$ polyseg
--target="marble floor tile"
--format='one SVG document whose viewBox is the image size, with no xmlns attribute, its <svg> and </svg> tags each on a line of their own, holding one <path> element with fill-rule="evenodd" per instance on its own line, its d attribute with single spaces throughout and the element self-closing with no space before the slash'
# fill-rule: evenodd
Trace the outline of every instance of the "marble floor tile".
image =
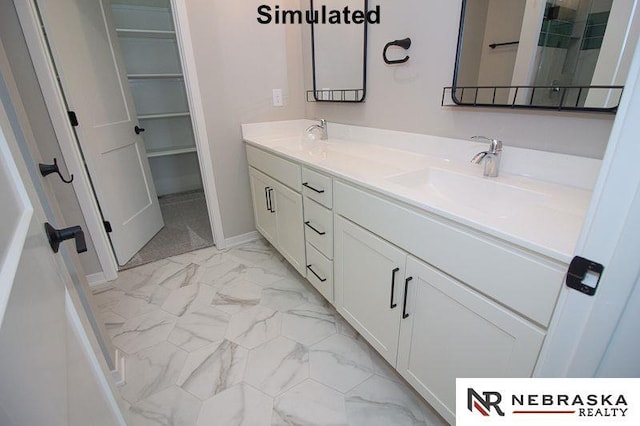
<svg viewBox="0 0 640 426">
<path fill-rule="evenodd" d="M 242 279 L 242 274 L 246 271 L 246 266 L 229 257 L 225 253 L 221 255 L 220 263 L 205 267 L 199 277 L 200 282 L 206 283 L 214 288 L 219 288 L 228 284 Z"/>
<path fill-rule="evenodd" d="M 97 315 L 103 323 L 110 338 L 113 338 L 120 330 L 126 321 L 126 319 L 118 315 L 111 311 L 106 310 L 101 312 Z"/>
<path fill-rule="evenodd" d="M 414 393 L 403 384 L 386 379 L 376 375 L 359 385 L 346 395 L 345 399 L 349 424 L 355 426 L 396 425 L 400 426 L 407 425 L 426 425 L 427 423 L 424 415 L 425 405 Z"/>
<path fill-rule="evenodd" d="M 272 418 L 272 425 L 329 426 L 347 425 L 347 419 L 343 394 L 312 380 L 307 380 L 283 394 L 275 400 Z M 388 426 L 394 425 L 391 422 Z"/>
<path fill-rule="evenodd" d="M 128 319 L 148 313 L 159 309 L 169 295 L 170 291 L 163 287 L 149 283 L 148 283 L 125 292 L 119 303 L 112 308 L 114 312 Z"/>
<path fill-rule="evenodd" d="M 145 399 L 136 403 L 129 407 L 129 426 L 191 426 L 195 424 L 201 408 L 201 403 L 198 399 L 176 386 L 172 386 Z"/>
<path fill-rule="evenodd" d="M 224 340 L 206 346 L 190 354 L 177 381 L 178 385 L 203 401 L 233 386 L 242 382 L 246 365 L 248 350 L 228 340 Z"/>
<path fill-rule="evenodd" d="M 273 404 L 273 399 L 248 385 L 241 384 L 228 389 L 220 393 L 204 402 L 198 419 L 197 426 L 210 426 L 214 425 L 235 426 L 267 426 L 271 424 L 271 415 Z"/>
<path fill-rule="evenodd" d="M 149 348 L 126 357 L 126 384 L 120 388 L 120 393 L 129 403 L 134 404 L 138 401 L 148 397 L 175 384 L 187 358 L 187 353 L 167 342 L 162 342 Z"/>
<path fill-rule="evenodd" d="M 177 320 L 176 317 L 159 310 L 144 315 L 127 320 L 120 330 L 113 338 L 113 344 L 128 354 L 133 354 L 143 349 L 150 347 L 167 339 Z"/>
<path fill-rule="evenodd" d="M 301 305 L 310 303 L 319 305 L 323 305 L 327 302 L 319 293 L 309 285 L 303 282 L 303 277 L 294 277 L 281 280 L 265 286 L 262 293 L 262 304 L 271 308 L 282 312 L 287 311 Z"/>
<path fill-rule="evenodd" d="M 222 259 L 222 255 L 223 251 L 218 250 L 215 246 L 189 252 L 179 255 L 171 257 L 171 261 L 187 265 L 193 263 L 205 267 L 213 266 L 219 263 Z"/>
<path fill-rule="evenodd" d="M 191 312 L 210 305 L 214 297 L 215 292 L 212 288 L 205 284 L 199 283 L 195 283 L 172 290 L 162 305 L 161 308 L 167 312 L 180 317 L 187 313 Z"/>
<path fill-rule="evenodd" d="M 209 344 L 223 340 L 227 329 L 230 318 L 229 315 L 212 307 L 207 306 L 185 315 L 178 320 L 168 339 L 172 343 L 180 347 L 189 353 Z"/>
<path fill-rule="evenodd" d="M 281 326 L 281 314 L 271 309 L 261 306 L 255 306 L 250 308 L 243 310 L 233 315 L 230 321 L 226 337 L 230 340 L 249 349 L 255 348 L 263 343 L 276 337 L 280 334 Z"/>
<path fill-rule="evenodd" d="M 303 381 L 309 377 L 309 356 L 307 348 L 301 344 L 283 337 L 278 337 L 250 351 L 245 374 L 245 382 L 253 386 L 271 396 L 276 396 Z"/>
<path fill-rule="evenodd" d="M 228 255 L 242 263 L 260 264 L 266 261 L 271 261 L 277 258 L 277 254 L 267 242 L 263 240 L 256 240 L 256 241 L 244 244 L 233 248 L 228 251 Z"/>
<path fill-rule="evenodd" d="M 226 313 L 233 314 L 249 307 L 255 306 L 259 304 L 261 300 L 262 287 L 258 285 L 242 279 L 238 279 L 217 289 L 216 293 L 212 300 L 211 305 Z"/>
<path fill-rule="evenodd" d="M 111 310 L 111 309 L 118 304 L 125 293 L 122 289 L 110 284 L 102 286 L 92 291 L 93 299 L 98 310 L 103 311 Z"/>
<path fill-rule="evenodd" d="M 198 276 L 202 271 L 200 265 L 192 263 L 185 265 L 173 262 L 171 262 L 171 265 L 166 265 L 174 271 L 158 283 L 159 285 L 169 289 L 174 290 L 194 284 L 199 281 Z"/>
<path fill-rule="evenodd" d="M 283 313 L 282 326 L 282 335 L 308 346 L 312 345 L 332 335 L 337 333 L 335 313 L 329 309 L 321 306 L 310 304 L 305 304 Z"/>
<path fill-rule="evenodd" d="M 310 348 L 310 370 L 311 378 L 342 392 L 348 391 L 372 376 L 373 372 L 372 362 L 370 358 L 369 349 L 366 344 L 339 334 L 335 334 Z"/>
</svg>

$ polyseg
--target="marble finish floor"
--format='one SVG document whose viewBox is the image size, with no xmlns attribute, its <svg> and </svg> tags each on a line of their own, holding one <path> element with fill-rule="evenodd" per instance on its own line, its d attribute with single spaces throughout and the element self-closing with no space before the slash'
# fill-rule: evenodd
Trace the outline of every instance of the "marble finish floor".
<svg viewBox="0 0 640 426">
<path fill-rule="evenodd" d="M 115 346 L 126 354 L 126 383 L 118 389 L 126 404 L 129 425 L 251 425 L 442 425 L 446 424 L 341 317 L 269 244 L 261 240 L 224 251 L 213 247 L 180 255 L 121 272 L 118 280 L 93 291 L 103 320 Z"/>
</svg>

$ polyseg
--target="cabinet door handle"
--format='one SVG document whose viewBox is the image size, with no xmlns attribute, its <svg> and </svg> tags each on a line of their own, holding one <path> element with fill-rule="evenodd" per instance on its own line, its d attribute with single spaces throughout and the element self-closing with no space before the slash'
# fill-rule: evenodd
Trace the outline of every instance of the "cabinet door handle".
<svg viewBox="0 0 640 426">
<path fill-rule="evenodd" d="M 265 187 L 264 189 L 265 193 L 265 197 L 266 207 L 268 211 L 271 211 L 270 201 L 269 192 L 270 188 L 269 187 Z"/>
<path fill-rule="evenodd" d="M 309 185 L 308 181 L 301 184 L 308 188 L 317 193 L 321 194 L 325 192 L 325 191 L 323 188 L 322 190 L 314 188 L 313 186 Z"/>
<path fill-rule="evenodd" d="M 269 211 L 272 213 L 276 213 L 272 197 L 272 194 L 274 189 L 272 188 L 268 188 L 269 209 Z"/>
<path fill-rule="evenodd" d="M 406 311 L 406 307 L 408 294 L 408 286 L 409 282 L 414 278 L 410 277 L 409 277 L 405 279 L 405 287 L 403 305 L 403 311 L 402 318 L 405 319 L 410 316 L 409 315 Z"/>
<path fill-rule="evenodd" d="M 392 272 L 391 287 L 390 305 L 390 309 L 394 309 L 398 305 L 394 302 L 395 284 L 395 278 L 396 274 L 399 270 L 399 268 L 394 268 Z"/>
<path fill-rule="evenodd" d="M 313 273 L 321 282 L 323 282 L 327 281 L 327 279 L 320 276 L 312 269 L 312 265 L 310 263 L 308 266 L 307 264 L 307 269 Z"/>
<path fill-rule="evenodd" d="M 326 232 L 322 231 L 320 231 L 317 229 L 312 225 L 311 225 L 310 221 L 306 221 L 305 224 L 307 226 L 317 233 L 317 234 L 322 235 L 326 235 Z"/>
</svg>

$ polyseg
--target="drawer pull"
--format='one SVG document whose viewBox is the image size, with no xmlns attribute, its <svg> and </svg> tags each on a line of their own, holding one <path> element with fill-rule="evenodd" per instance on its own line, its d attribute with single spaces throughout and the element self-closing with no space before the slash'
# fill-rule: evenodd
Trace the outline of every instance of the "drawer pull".
<svg viewBox="0 0 640 426">
<path fill-rule="evenodd" d="M 268 209 L 271 213 L 275 213 L 275 209 L 273 205 L 272 195 L 273 189 L 273 188 L 268 188 L 268 198 L 269 202 Z"/>
<path fill-rule="evenodd" d="M 326 235 L 326 232 L 322 231 L 320 231 L 317 229 L 312 225 L 311 225 L 310 221 L 306 221 L 305 224 L 307 226 L 317 233 L 317 234 L 322 235 Z"/>
<path fill-rule="evenodd" d="M 307 265 L 307 269 L 311 272 L 322 282 L 324 282 L 328 280 L 325 278 L 320 277 L 312 268 L 312 267 L 311 263 L 310 265 Z"/>
<path fill-rule="evenodd" d="M 408 286 L 409 282 L 413 279 L 412 277 L 408 277 L 405 281 L 405 287 L 403 305 L 403 311 L 402 318 L 405 319 L 410 316 L 409 315 L 406 311 L 406 307 L 408 294 Z"/>
<path fill-rule="evenodd" d="M 398 305 L 394 302 L 395 284 L 395 278 L 396 274 L 399 270 L 399 268 L 394 268 L 392 272 L 391 288 L 390 305 L 390 309 L 394 309 Z"/>
<path fill-rule="evenodd" d="M 264 189 L 265 193 L 266 207 L 268 211 L 271 211 L 270 203 L 269 190 L 270 189 L 269 187 L 265 187 Z"/>
<path fill-rule="evenodd" d="M 317 189 L 310 185 L 309 184 L 308 182 L 303 182 L 302 185 L 308 188 L 317 193 L 321 194 L 325 192 L 325 190 L 323 189 L 321 190 Z"/>
</svg>

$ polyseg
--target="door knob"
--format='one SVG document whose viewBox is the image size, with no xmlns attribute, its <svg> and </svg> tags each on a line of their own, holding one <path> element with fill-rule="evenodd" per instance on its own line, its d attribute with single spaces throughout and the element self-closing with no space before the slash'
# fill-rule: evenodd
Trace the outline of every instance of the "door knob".
<svg viewBox="0 0 640 426">
<path fill-rule="evenodd" d="M 134 128 L 135 133 L 138 134 L 139 134 L 145 131 L 145 129 L 140 127 L 136 125 Z"/>
<path fill-rule="evenodd" d="M 82 253 L 87 251 L 87 248 L 83 230 L 80 226 L 75 226 L 58 230 L 53 227 L 48 223 L 45 223 L 44 226 L 50 245 L 54 253 L 58 253 L 60 242 L 71 239 L 75 239 L 76 249 L 77 253 Z"/>
</svg>

